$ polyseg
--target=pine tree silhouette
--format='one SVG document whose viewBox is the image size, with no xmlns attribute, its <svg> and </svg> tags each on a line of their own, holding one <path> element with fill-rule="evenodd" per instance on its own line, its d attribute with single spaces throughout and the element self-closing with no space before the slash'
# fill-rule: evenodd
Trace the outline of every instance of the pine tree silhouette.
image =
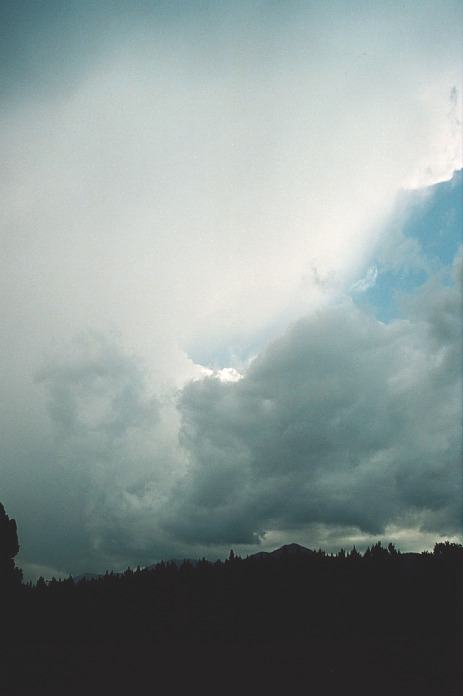
<svg viewBox="0 0 463 696">
<path fill-rule="evenodd" d="M 3 504 L 0 502 L 0 589 L 3 590 L 21 583 L 22 577 L 22 572 L 15 565 L 14 559 L 19 551 L 19 546 L 17 532 L 16 521 L 8 516 L 5 511 Z"/>
</svg>

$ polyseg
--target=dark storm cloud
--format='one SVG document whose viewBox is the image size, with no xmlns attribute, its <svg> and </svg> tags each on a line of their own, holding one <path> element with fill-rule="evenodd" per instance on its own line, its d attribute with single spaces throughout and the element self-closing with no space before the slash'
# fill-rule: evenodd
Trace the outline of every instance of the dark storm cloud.
<svg viewBox="0 0 463 696">
<path fill-rule="evenodd" d="M 303 527 L 315 523 L 356 528 L 368 534 L 382 534 L 388 524 L 416 525 L 422 529 L 455 532 L 461 525 L 461 332 L 460 290 L 429 283 L 413 297 L 413 318 L 384 325 L 349 304 L 333 306 L 297 323 L 253 362 L 246 376 L 238 383 L 223 383 L 212 377 L 190 384 L 183 392 L 180 405 L 183 420 L 181 438 L 191 457 L 190 471 L 178 487 L 166 525 L 185 539 L 221 542 L 254 543 L 265 530 Z"/>
</svg>

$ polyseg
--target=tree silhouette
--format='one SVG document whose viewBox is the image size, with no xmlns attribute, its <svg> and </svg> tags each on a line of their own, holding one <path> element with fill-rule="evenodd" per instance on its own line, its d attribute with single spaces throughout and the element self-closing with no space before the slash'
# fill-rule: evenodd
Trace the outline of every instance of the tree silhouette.
<svg viewBox="0 0 463 696">
<path fill-rule="evenodd" d="M 14 558 L 19 551 L 19 546 L 17 532 L 16 521 L 8 516 L 5 511 L 4 506 L 0 502 L 0 587 L 1 589 L 20 584 L 22 577 L 22 573 L 20 569 L 16 568 Z"/>
<path fill-rule="evenodd" d="M 56 693 L 54 680 L 60 683 L 59 693 L 66 691 L 62 679 L 78 683 L 84 664 L 91 684 L 80 685 L 73 693 L 124 693 L 133 691 L 133 681 L 138 675 L 152 693 L 153 663 L 158 684 L 166 677 L 166 691 L 172 692 L 172 674 L 180 685 L 173 693 L 188 693 L 203 677 L 206 666 L 213 685 L 226 681 L 226 694 L 243 690 L 242 682 L 234 688 L 229 667 L 231 661 L 245 665 L 247 684 L 257 693 L 274 693 L 276 684 L 282 693 L 321 692 L 329 685 L 329 693 L 354 694 L 371 693 L 371 684 L 375 684 L 375 694 L 411 694 L 452 696 L 462 690 L 454 646 L 463 634 L 462 575 L 463 546 L 448 542 L 437 543 L 433 554 L 401 553 L 393 545 L 376 542 L 362 554 L 355 549 L 334 553 L 299 551 L 295 545 L 242 559 L 232 550 L 225 561 L 161 562 L 150 567 L 65 579 L 39 579 L 35 585 L 24 585 L 17 591 L 0 591 L 0 693 L 7 664 L 10 671 L 12 688 L 4 693 L 36 693 L 36 681 L 50 678 L 51 689 L 39 693 Z M 0 507 L 0 542 L 2 573 L 11 580 L 18 543 L 15 523 Z M 358 654 L 365 655 L 364 670 L 358 670 Z M 399 689 L 402 678 L 406 679 L 406 691 Z M 197 664 L 203 671 L 192 677 Z M 105 683 L 104 691 L 94 686 Z"/>
<path fill-rule="evenodd" d="M 463 560 L 463 545 L 446 541 L 444 542 L 436 543 L 434 547 L 434 556 L 441 559 L 458 560 L 458 559 Z"/>
</svg>

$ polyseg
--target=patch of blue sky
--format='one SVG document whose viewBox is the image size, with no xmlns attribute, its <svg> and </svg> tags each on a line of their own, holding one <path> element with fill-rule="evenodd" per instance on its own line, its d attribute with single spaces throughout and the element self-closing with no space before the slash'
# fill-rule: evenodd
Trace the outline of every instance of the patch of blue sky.
<svg viewBox="0 0 463 696">
<path fill-rule="evenodd" d="M 423 190 L 403 192 L 398 200 L 395 212 L 387 225 L 380 245 L 364 274 L 351 288 L 352 296 L 357 304 L 372 310 L 380 321 L 388 322 L 401 316 L 401 299 L 412 293 L 428 279 L 431 274 L 438 274 L 443 283 L 452 284 L 451 267 L 463 239 L 463 170 L 456 172 L 450 181 L 440 183 Z"/>
<path fill-rule="evenodd" d="M 400 301 L 403 296 L 410 294 L 426 281 L 428 275 L 423 269 L 407 269 L 403 271 L 379 270 L 377 280 L 374 285 L 370 287 L 361 295 L 355 292 L 355 299 L 357 303 L 371 307 L 378 319 L 386 323 L 401 316 L 400 305 Z"/>
<path fill-rule="evenodd" d="M 430 259 L 437 259 L 445 265 L 451 264 L 462 241 L 463 231 L 463 170 L 456 172 L 451 180 L 432 186 L 425 190 L 424 197 L 416 194 L 416 192 L 408 192 L 404 195 L 410 200 L 409 209 L 410 213 L 403 231 L 405 236 L 419 240 L 423 253 Z"/>
</svg>

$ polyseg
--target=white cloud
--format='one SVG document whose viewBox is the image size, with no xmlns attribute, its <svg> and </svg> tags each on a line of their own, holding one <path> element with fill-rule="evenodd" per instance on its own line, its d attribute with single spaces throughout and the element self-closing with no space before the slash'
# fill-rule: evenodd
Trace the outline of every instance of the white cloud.
<svg viewBox="0 0 463 696">
<path fill-rule="evenodd" d="M 462 112 L 460 91 L 455 85 L 449 90 L 448 111 L 445 118 L 440 119 L 438 131 L 435 135 L 431 157 L 427 161 L 422 159 L 411 179 L 403 184 L 405 188 L 418 189 L 430 186 L 437 183 L 450 180 L 454 172 L 463 168 L 463 148 L 461 114 Z"/>
<path fill-rule="evenodd" d="M 154 28 L 125 27 L 126 37 L 114 36 L 114 44 L 75 87 L 3 111 L 2 148 L 7 176 L 2 189 L 2 222 L 4 249 L 2 308 L 8 348 L 19 356 L 32 344 L 35 353 L 83 329 L 116 325 L 129 343 L 166 374 L 181 374 L 171 358 L 176 343 L 202 363 L 231 350 L 245 355 L 259 334 L 276 335 L 284 325 L 319 304 L 322 293 L 309 271 L 314 265 L 321 277 L 331 277 L 336 287 L 356 274 L 397 191 L 418 170 L 439 167 L 444 132 L 448 131 L 449 94 L 460 71 L 454 26 L 443 19 L 455 11 L 450 4 L 429 35 L 430 8 L 396 14 L 383 10 L 336 14 L 289 9 L 286 22 L 276 29 L 272 19 L 252 16 L 244 29 L 240 11 L 225 24 L 214 14 L 217 36 L 198 42 L 198 26 L 182 23 L 182 43 L 169 34 L 161 37 Z"/>
<path fill-rule="evenodd" d="M 371 266 L 367 271 L 365 276 L 356 282 L 350 287 L 353 292 L 365 292 L 369 289 L 375 285 L 378 275 L 378 270 L 376 266 Z"/>
<path fill-rule="evenodd" d="M 230 382 L 236 382 L 242 379 L 243 375 L 238 371 L 234 368 L 223 368 L 217 372 L 217 376 L 220 381 L 225 383 Z"/>
</svg>

